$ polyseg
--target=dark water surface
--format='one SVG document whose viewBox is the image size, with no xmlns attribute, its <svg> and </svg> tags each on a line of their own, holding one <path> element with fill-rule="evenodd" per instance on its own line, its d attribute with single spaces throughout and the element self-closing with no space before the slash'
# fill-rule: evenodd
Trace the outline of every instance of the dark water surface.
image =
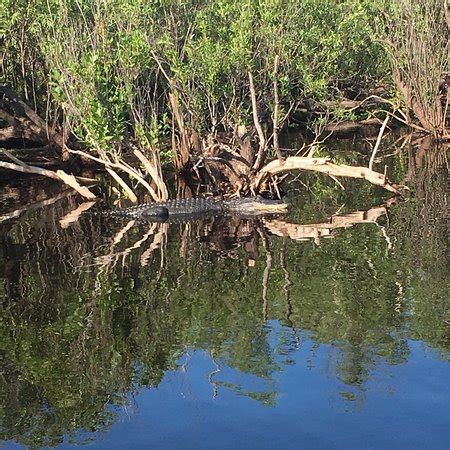
<svg viewBox="0 0 450 450">
<path fill-rule="evenodd" d="M 20 185 L 3 186 L 0 191 L 0 279 L 1 315 L 0 434 L 5 448 L 85 445 L 93 448 L 272 449 L 348 449 L 449 449 L 450 445 L 450 320 L 448 237 L 448 166 L 445 153 L 429 157 L 408 153 L 393 160 L 398 179 L 406 178 L 413 194 L 407 201 L 395 201 L 359 180 L 346 183 L 346 192 L 322 178 L 307 176 L 289 189 L 290 216 L 252 221 L 236 218 L 218 218 L 179 224 L 155 224 L 110 220 L 88 211 L 78 217 L 80 200 L 40 181 L 25 195 Z"/>
</svg>

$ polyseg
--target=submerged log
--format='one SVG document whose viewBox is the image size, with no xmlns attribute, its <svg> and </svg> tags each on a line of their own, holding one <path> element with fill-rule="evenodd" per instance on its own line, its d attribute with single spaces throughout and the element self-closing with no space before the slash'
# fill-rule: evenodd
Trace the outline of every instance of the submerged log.
<svg viewBox="0 0 450 450">
<path fill-rule="evenodd" d="M 331 123 L 325 126 L 322 131 L 321 136 L 333 136 L 333 138 L 347 138 L 352 137 L 356 135 L 369 136 L 374 135 L 382 125 L 383 121 L 376 118 L 372 118 L 359 121 L 343 121 L 336 123 Z"/>
</svg>

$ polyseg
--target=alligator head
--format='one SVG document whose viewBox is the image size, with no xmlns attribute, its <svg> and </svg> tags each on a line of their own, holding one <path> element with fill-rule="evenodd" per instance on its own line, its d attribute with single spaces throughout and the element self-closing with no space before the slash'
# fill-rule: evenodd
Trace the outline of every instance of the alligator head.
<svg viewBox="0 0 450 450">
<path fill-rule="evenodd" d="M 246 215 L 273 214 L 286 213 L 288 209 L 288 205 L 281 200 L 269 200 L 259 196 L 254 196 L 256 197 L 235 198 L 227 200 L 225 208 L 230 211 L 241 213 Z"/>
</svg>

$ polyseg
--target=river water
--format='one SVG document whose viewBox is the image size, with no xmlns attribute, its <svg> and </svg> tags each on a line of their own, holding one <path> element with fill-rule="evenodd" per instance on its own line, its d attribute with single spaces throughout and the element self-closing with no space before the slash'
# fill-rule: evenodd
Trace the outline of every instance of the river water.
<svg viewBox="0 0 450 450">
<path fill-rule="evenodd" d="M 450 448 L 450 316 L 448 238 L 448 163 L 444 152 L 397 151 L 394 144 L 389 163 L 396 178 L 406 181 L 411 190 L 407 199 L 396 199 L 360 181 L 345 181 L 345 192 L 331 182 L 310 174 L 288 185 L 289 215 L 258 220 L 231 217 L 181 223 L 145 223 L 106 219 L 73 195 L 43 181 L 3 185 L 0 191 L 0 276 L 1 315 L 0 432 L 4 448 L 53 447 L 192 449 L 300 449 Z"/>
</svg>

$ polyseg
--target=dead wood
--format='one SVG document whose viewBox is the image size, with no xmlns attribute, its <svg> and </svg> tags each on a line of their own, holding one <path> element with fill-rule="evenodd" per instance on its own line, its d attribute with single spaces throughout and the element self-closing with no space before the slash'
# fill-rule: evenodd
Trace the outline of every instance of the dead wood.
<svg viewBox="0 0 450 450">
<path fill-rule="evenodd" d="M 382 121 L 376 118 L 372 118 L 363 120 L 359 121 L 342 121 L 325 125 L 321 131 L 321 136 L 326 136 L 331 135 L 335 138 L 344 138 L 353 136 L 360 133 L 363 134 L 375 134 L 374 131 L 378 129 L 382 125 Z"/>
<path fill-rule="evenodd" d="M 5 141 L 15 139 L 20 139 L 24 138 L 23 134 L 16 128 L 13 126 L 8 126 L 1 129 L 0 130 L 0 141 Z"/>
<path fill-rule="evenodd" d="M 253 117 L 254 125 L 258 135 L 259 143 L 259 148 L 258 152 L 257 157 L 253 165 L 253 170 L 259 170 L 263 163 L 266 155 L 266 139 L 259 120 L 257 104 L 256 95 L 253 78 L 251 72 L 248 73 L 249 79 L 249 83 L 251 98 Z"/>
<path fill-rule="evenodd" d="M 183 170 L 187 168 L 189 164 L 190 160 L 190 141 L 189 134 L 187 130 L 185 125 L 183 116 L 181 112 L 177 101 L 174 93 L 169 93 L 169 100 L 173 118 L 174 123 L 176 122 L 178 128 L 180 141 L 178 147 L 173 140 L 173 149 L 175 161 L 175 166 L 177 170 Z"/>
<path fill-rule="evenodd" d="M 283 159 L 280 149 L 279 142 L 279 125 L 280 127 L 279 120 L 279 102 L 278 81 L 277 77 L 278 75 L 279 57 L 280 56 L 276 55 L 274 65 L 274 79 L 273 83 L 274 97 L 273 125 L 273 146 L 276 154 L 279 160 Z"/>
<path fill-rule="evenodd" d="M 205 167 L 209 175 L 217 187 L 227 187 L 224 185 L 229 184 L 231 188 L 239 193 L 244 189 L 244 178 L 236 169 L 232 163 L 236 161 L 228 161 L 226 158 L 210 156 L 212 157 L 204 157 L 203 160 Z"/>
<path fill-rule="evenodd" d="M 146 169 L 147 172 L 153 180 L 157 186 L 158 192 L 157 197 L 158 201 L 166 201 L 169 197 L 167 188 L 163 180 L 161 172 L 161 164 L 152 164 L 144 154 L 138 149 L 134 149 L 133 154 L 139 159 Z"/>
<path fill-rule="evenodd" d="M 249 176 L 251 170 L 251 166 L 249 162 L 245 157 L 241 155 L 240 149 L 236 150 L 229 145 L 223 143 L 213 136 L 209 135 L 203 144 L 203 155 L 201 159 L 211 179 L 217 187 L 225 187 L 225 190 L 233 190 L 241 193 L 244 188 L 248 186 Z M 237 140 L 239 143 L 240 139 L 238 136 Z"/>
<path fill-rule="evenodd" d="M 249 130 L 243 125 L 240 125 L 235 128 L 233 139 L 239 150 L 239 154 L 246 162 L 249 167 L 251 167 L 254 157 L 255 152 L 252 143 Z"/>
<path fill-rule="evenodd" d="M 126 173 L 131 177 L 137 180 L 140 184 L 144 186 L 151 195 L 153 200 L 158 201 L 163 200 L 153 188 L 142 176 L 138 171 L 121 160 L 114 162 L 109 160 L 104 153 L 102 158 L 93 156 L 83 151 L 69 149 L 69 152 L 75 154 L 79 155 L 103 165 L 108 173 L 113 177 L 124 190 L 127 195 L 132 202 L 136 203 L 138 199 L 131 188 L 126 183 L 116 172 L 115 169 L 121 170 Z M 158 183 L 162 183 L 162 179 L 157 176 Z M 145 158 L 143 154 L 138 151 L 141 157 Z"/>
<path fill-rule="evenodd" d="M 56 180 L 61 181 L 71 187 L 75 190 L 81 195 L 85 198 L 90 199 L 96 199 L 96 197 L 87 187 L 81 186 L 73 175 L 70 175 L 61 170 L 57 170 L 56 172 L 50 170 L 28 165 L 22 162 L 18 163 L 11 163 L 0 161 L 0 168 L 4 168 L 15 171 L 23 173 L 34 174 L 43 176 L 51 178 Z"/>
<path fill-rule="evenodd" d="M 109 174 L 122 188 L 132 203 L 137 203 L 138 199 L 134 192 L 133 191 L 128 185 L 114 170 L 107 166 L 105 168 L 106 170 Z"/>
<path fill-rule="evenodd" d="M 389 114 L 387 114 L 385 119 L 381 127 L 374 147 L 372 153 L 369 163 L 369 170 L 372 170 L 373 165 L 375 157 L 382 139 L 382 137 L 388 122 L 390 118 Z"/>
<path fill-rule="evenodd" d="M 15 91 L 7 86 L 4 85 L 0 87 L 0 118 L 2 119 L 12 127 L 15 133 L 28 140 L 40 143 L 44 145 L 51 144 L 58 148 L 64 161 L 69 159 L 70 156 L 67 150 L 65 137 L 55 129 L 49 128 L 47 122 L 40 117 L 33 109 L 23 102 Z"/>
<path fill-rule="evenodd" d="M 299 157 L 289 157 L 282 163 L 277 160 L 270 162 L 260 170 L 253 182 L 253 189 L 257 192 L 260 185 L 268 175 L 275 175 L 284 172 L 296 170 L 306 170 L 324 173 L 330 176 L 337 177 L 342 177 L 359 178 L 364 179 L 375 185 L 382 187 L 391 192 L 398 193 L 398 188 L 394 185 L 390 183 L 385 175 L 371 170 L 365 167 L 356 167 L 345 165 L 339 165 L 331 163 L 329 158 L 321 158 Z"/>
</svg>

